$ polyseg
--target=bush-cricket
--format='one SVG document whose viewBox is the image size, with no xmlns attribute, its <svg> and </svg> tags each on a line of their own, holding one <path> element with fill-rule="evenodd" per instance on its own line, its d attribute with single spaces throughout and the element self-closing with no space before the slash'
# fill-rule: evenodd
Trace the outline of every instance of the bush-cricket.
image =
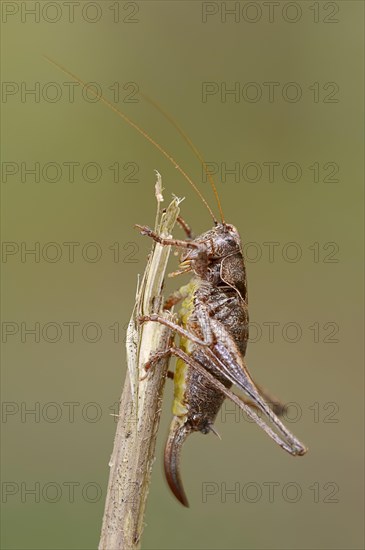
<svg viewBox="0 0 365 550">
<path fill-rule="evenodd" d="M 216 186 L 200 153 L 174 120 L 155 103 L 144 96 L 151 103 L 175 126 L 201 162 L 215 194 L 220 215 L 219 223 L 201 192 L 188 175 L 168 152 L 138 125 L 103 96 L 99 96 L 100 100 L 140 133 L 160 151 L 175 167 L 194 189 L 208 210 L 215 226 L 194 239 L 188 225 L 181 217 L 180 224 L 186 232 L 186 239 L 163 238 L 146 226 L 137 225 L 142 234 L 150 237 L 163 246 L 173 246 L 183 250 L 179 268 L 173 275 L 192 273 L 193 279 L 168 298 L 165 307 L 169 310 L 182 299 L 182 304 L 177 322 L 158 315 L 152 315 L 141 318 L 139 322 L 158 322 L 168 326 L 180 339 L 179 345 L 172 344 L 168 351 L 157 351 L 146 366 L 146 372 L 161 356 L 172 355 L 178 357 L 174 376 L 175 396 L 173 408 L 174 415 L 165 449 L 165 470 L 167 481 L 176 498 L 184 505 L 188 504 L 179 473 L 180 452 L 187 435 L 195 431 L 204 433 L 215 432 L 214 421 L 225 398 L 229 398 L 263 429 L 276 443 L 293 456 L 304 455 L 307 449 L 284 425 L 277 416 L 280 412 L 281 406 L 273 401 L 267 393 L 253 382 L 245 362 L 249 323 L 246 272 L 240 237 L 236 228 L 225 221 Z M 52 63 L 82 85 L 87 84 L 62 66 L 47 58 Z M 243 391 L 248 399 L 242 399 L 231 391 L 232 384 Z M 261 411 L 272 426 L 264 422 L 254 409 Z"/>
</svg>

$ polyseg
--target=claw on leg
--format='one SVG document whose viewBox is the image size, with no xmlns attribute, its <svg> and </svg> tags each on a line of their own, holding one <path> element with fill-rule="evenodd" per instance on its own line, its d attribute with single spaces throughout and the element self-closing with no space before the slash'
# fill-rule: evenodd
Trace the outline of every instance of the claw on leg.
<svg viewBox="0 0 365 550">
<path fill-rule="evenodd" d="M 150 369 L 156 365 L 161 359 L 163 359 L 168 356 L 171 355 L 171 343 L 169 347 L 169 348 L 165 350 L 158 351 L 151 355 L 148 361 L 145 363 L 144 367 L 145 373 L 138 379 L 141 381 L 145 380 L 147 377 Z M 167 377 L 174 379 L 174 374 L 171 370 L 167 372 Z"/>
</svg>

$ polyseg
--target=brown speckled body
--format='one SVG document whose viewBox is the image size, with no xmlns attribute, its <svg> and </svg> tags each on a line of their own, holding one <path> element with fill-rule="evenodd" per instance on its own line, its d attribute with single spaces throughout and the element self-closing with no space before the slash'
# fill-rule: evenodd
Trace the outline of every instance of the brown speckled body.
<svg viewBox="0 0 365 550">
<path fill-rule="evenodd" d="M 194 334 L 203 340 L 208 327 L 204 323 L 209 324 L 212 318 L 221 323 L 234 340 L 241 354 L 245 355 L 247 346 L 249 317 L 248 313 L 246 271 L 238 233 L 233 226 L 220 225 L 198 237 L 195 242 L 210 247 L 210 253 L 192 250 L 182 256 L 182 263 L 189 261 L 196 277 L 190 286 L 190 307 L 180 319 L 185 329 Z M 186 506 L 187 502 L 179 474 L 179 460 L 181 448 L 187 436 L 196 430 L 206 434 L 210 432 L 219 411 L 226 397 L 197 370 L 186 365 L 182 391 L 175 391 L 181 400 L 182 409 L 187 411 L 184 415 L 174 417 L 165 449 L 165 471 L 167 480 L 176 497 Z M 215 364 L 210 361 L 203 349 L 191 343 L 184 341 L 185 347 L 192 358 L 203 366 L 218 380 L 229 388 L 233 385 Z M 202 320 L 198 314 L 202 307 L 207 317 Z M 181 384 L 180 376 L 174 384 Z M 214 351 L 214 341 L 212 345 Z"/>
<path fill-rule="evenodd" d="M 143 321 L 159 322 L 168 326 L 180 336 L 179 348 L 173 346 L 165 352 L 178 357 L 174 378 L 175 396 L 173 408 L 174 416 L 165 448 L 164 462 L 166 478 L 171 489 L 182 505 L 188 506 L 179 471 L 181 448 L 187 436 L 196 430 L 204 433 L 215 432 L 213 424 L 226 396 L 244 411 L 279 445 L 293 456 L 300 456 L 306 453 L 306 448 L 284 425 L 278 418 L 273 405 L 269 405 L 267 393 L 254 384 L 244 360 L 248 338 L 248 307 L 246 273 L 239 234 L 233 225 L 222 223 L 191 241 L 183 241 L 162 238 L 147 227 L 140 227 L 141 231 L 164 245 L 174 245 L 187 249 L 181 258 L 181 273 L 194 272 L 194 277 L 190 283 L 173 294 L 168 301 L 169 307 L 184 298 L 180 312 L 180 320 L 177 324 L 157 315 L 144 316 Z M 242 400 L 230 391 L 232 383 L 245 392 L 248 401 Z M 254 412 L 254 408 L 261 410 L 272 425 L 268 425 Z M 159 358 L 161 354 L 156 354 L 155 359 Z M 280 434 L 273 430 L 273 426 Z"/>
<path fill-rule="evenodd" d="M 201 284 L 194 293 L 194 302 L 206 304 L 209 317 L 215 319 L 223 325 L 233 338 L 243 356 L 245 355 L 248 337 L 248 312 L 247 305 L 236 291 L 228 286 L 210 286 Z M 200 431 L 208 434 L 223 403 L 225 396 L 208 382 L 205 377 L 189 366 L 187 372 L 187 382 L 185 398 L 189 411 L 187 415 L 186 422 L 192 431 Z M 232 385 L 222 373 L 207 357 L 203 349 L 194 345 L 190 355 L 202 365 L 227 387 Z M 193 312 L 185 328 L 203 339 L 202 330 Z"/>
</svg>

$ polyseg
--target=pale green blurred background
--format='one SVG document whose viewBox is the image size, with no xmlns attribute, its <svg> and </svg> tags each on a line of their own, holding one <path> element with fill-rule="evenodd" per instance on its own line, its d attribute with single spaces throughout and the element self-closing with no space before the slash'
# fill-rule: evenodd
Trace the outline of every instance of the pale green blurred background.
<svg viewBox="0 0 365 550">
<path fill-rule="evenodd" d="M 307 456 L 296 460 L 284 453 L 255 426 L 232 415 L 221 415 L 216 424 L 223 440 L 197 434 L 186 443 L 183 456 L 183 478 L 192 508 L 184 510 L 171 495 L 162 476 L 161 454 L 171 416 L 172 384 L 167 384 L 142 548 L 363 549 L 363 257 L 362 238 L 363 206 L 363 2 L 281 2 L 269 20 L 268 5 L 226 2 L 227 9 L 237 4 L 241 11 L 224 19 L 221 2 L 76 2 L 73 23 L 65 2 L 40 2 L 48 8 L 36 20 L 24 11 L 36 3 L 2 2 L 2 79 L 6 82 L 2 103 L 2 160 L 4 173 L 18 165 L 19 173 L 3 177 L 3 240 L 10 255 L 3 255 L 3 473 L 2 546 L 8 549 L 84 549 L 97 548 L 115 426 L 113 416 L 125 376 L 124 327 L 130 316 L 138 273 L 142 273 L 150 243 L 135 232 L 133 223 L 154 224 L 154 168 L 162 172 L 166 201 L 172 193 L 186 197 L 181 211 L 197 233 L 210 227 L 211 219 L 188 185 L 160 153 L 100 103 L 85 102 L 77 88 L 73 104 L 68 99 L 65 76 L 41 57 L 46 53 L 85 80 L 97 82 L 110 100 L 117 81 L 120 87 L 119 106 L 163 144 L 199 184 L 214 205 L 207 183 L 202 183 L 200 166 L 174 129 L 149 104 L 126 102 L 125 83 L 135 83 L 177 118 L 209 162 L 233 164 L 256 163 L 264 170 L 258 182 L 228 176 L 224 184 L 216 177 L 226 218 L 237 226 L 245 243 L 257 243 L 246 249 L 250 259 L 261 249 L 260 261 L 247 261 L 251 320 L 261 326 L 262 338 L 249 346 L 247 357 L 253 376 L 281 398 L 295 403 L 290 410 L 295 421 L 287 424 L 311 448 Z M 230 96 L 223 103 L 218 92 L 202 101 L 202 82 L 215 82 L 217 87 L 254 82 L 262 88 L 262 99 L 256 102 Z M 21 164 L 79 163 L 71 183 L 65 166 L 59 181 L 51 182 L 54 172 L 36 182 L 30 174 L 21 179 Z M 62 256 L 55 262 L 19 255 L 22 241 L 29 247 L 58 243 Z M 41 93 L 54 81 L 63 91 L 58 102 L 22 95 L 16 89 L 40 86 Z M 297 162 L 303 173 L 298 182 L 285 181 L 280 170 L 288 162 Z M 283 85 L 290 81 L 302 87 L 302 98 L 294 103 L 282 98 Z M 82 177 L 80 166 L 96 162 L 103 172 L 99 181 L 93 183 Z M 295 321 L 303 333 L 296 343 L 290 343 L 281 335 L 284 324 Z M 103 255 L 94 264 L 81 255 L 82 246 L 96 241 Z M 292 241 L 303 251 L 299 262 L 284 261 L 282 251 Z M 25 330 L 37 323 L 50 333 L 26 337 Z M 92 325 L 84 338 L 80 329 L 92 321 L 102 333 L 96 343 Z M 264 162 L 281 163 L 271 183 Z M 69 262 L 65 242 L 78 242 L 73 263 Z M 278 242 L 273 263 L 263 242 Z M 268 322 L 280 323 L 272 343 L 268 335 Z M 272 103 L 264 82 L 278 82 Z M 120 163 L 120 181 L 114 182 L 110 166 Z M 65 323 L 78 322 L 72 344 Z M 203 488 L 209 482 L 215 493 L 203 500 Z M 41 408 L 40 416 L 24 415 L 24 409 Z M 136 163 L 138 170 L 131 181 L 122 181 L 136 167 L 125 163 Z M 74 403 L 74 417 L 71 423 L 66 403 Z M 69 484 L 75 483 L 74 499 L 69 498 Z M 238 490 L 237 495 L 224 495 L 225 488 Z M 323 181 L 337 166 L 333 181 Z M 102 492 L 95 503 L 94 485 Z M 269 485 L 276 488 L 273 499 L 269 494 Z M 319 167 L 318 182 L 314 176 L 314 165 Z M 203 10 L 212 10 L 203 23 Z M 37 495 L 24 494 L 34 487 Z M 171 271 L 178 265 L 172 256 Z M 113 259 L 118 246 L 119 262 Z"/>
</svg>

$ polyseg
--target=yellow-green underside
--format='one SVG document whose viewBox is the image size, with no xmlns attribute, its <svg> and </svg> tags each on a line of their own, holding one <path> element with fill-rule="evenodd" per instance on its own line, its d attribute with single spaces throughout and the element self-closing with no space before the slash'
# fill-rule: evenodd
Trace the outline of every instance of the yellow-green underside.
<svg viewBox="0 0 365 550">
<path fill-rule="evenodd" d="M 176 363 L 176 368 L 174 378 L 174 398 L 172 410 L 174 416 L 183 417 L 187 414 L 188 410 L 185 403 L 185 396 L 187 379 L 188 367 L 184 361 L 179 358 Z M 198 286 L 197 280 L 193 280 L 181 290 L 187 297 L 183 300 L 179 314 L 181 325 L 185 328 L 190 317 L 193 311 L 194 303 L 193 305 L 194 293 Z M 189 354 L 191 353 L 192 342 L 184 337 L 180 337 L 180 348 L 184 351 Z"/>
</svg>

